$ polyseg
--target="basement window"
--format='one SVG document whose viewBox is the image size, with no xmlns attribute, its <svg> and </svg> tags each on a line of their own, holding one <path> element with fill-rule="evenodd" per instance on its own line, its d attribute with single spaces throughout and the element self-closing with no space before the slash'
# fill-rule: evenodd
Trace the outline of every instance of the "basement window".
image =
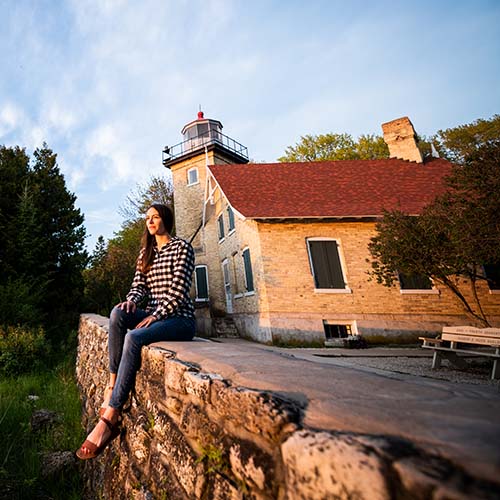
<svg viewBox="0 0 500 500">
<path fill-rule="evenodd" d="M 353 335 L 353 330 L 351 324 L 331 324 L 324 321 L 324 328 L 326 340 L 332 340 L 336 339 L 347 338 L 348 336 Z"/>
</svg>

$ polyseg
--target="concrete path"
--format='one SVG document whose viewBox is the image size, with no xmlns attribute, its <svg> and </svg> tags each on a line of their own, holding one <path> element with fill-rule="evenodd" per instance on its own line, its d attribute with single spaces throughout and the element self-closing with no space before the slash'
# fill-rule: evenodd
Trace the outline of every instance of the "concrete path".
<svg viewBox="0 0 500 500">
<path fill-rule="evenodd" d="M 216 342 L 199 340 L 195 342 L 164 342 L 152 345 L 175 352 L 178 359 L 199 365 L 202 371 L 219 374 L 236 385 L 279 393 L 300 403 L 304 409 L 304 425 L 319 429 L 399 436 L 410 440 L 428 452 L 439 454 L 458 464 L 478 477 L 498 482 L 500 475 L 500 393 L 497 387 L 460 384 L 357 366 L 348 362 L 349 352 L 342 357 L 318 357 L 326 350 L 294 349 L 282 349 L 265 346 L 240 339 L 220 339 Z M 379 356 L 408 355 L 408 350 L 380 349 Z M 377 355 L 375 348 L 365 351 L 357 350 L 350 355 Z M 415 349 L 412 354 L 426 356 L 430 355 Z"/>
</svg>

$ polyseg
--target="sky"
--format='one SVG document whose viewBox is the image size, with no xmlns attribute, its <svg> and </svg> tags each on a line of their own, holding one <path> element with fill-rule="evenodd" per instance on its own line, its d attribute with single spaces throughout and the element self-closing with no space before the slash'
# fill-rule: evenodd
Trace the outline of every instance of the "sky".
<svg viewBox="0 0 500 500">
<path fill-rule="evenodd" d="M 111 239 L 124 221 L 119 210 L 130 193 L 154 176 L 171 176 L 162 165 L 162 148 L 182 142 L 181 127 L 195 119 L 200 106 L 206 117 L 222 121 L 224 133 L 247 147 L 252 162 L 273 162 L 305 134 L 350 133 L 356 138 L 362 134 L 381 134 L 381 123 L 407 115 L 421 136 L 500 113 L 500 1 L 472 0 L 395 1 L 273 0 L 0 0 L 0 145 L 25 147 L 29 155 L 45 142 L 56 153 L 69 190 L 77 196 L 76 204 L 85 216 L 88 250 L 93 250 L 98 235 Z"/>
</svg>

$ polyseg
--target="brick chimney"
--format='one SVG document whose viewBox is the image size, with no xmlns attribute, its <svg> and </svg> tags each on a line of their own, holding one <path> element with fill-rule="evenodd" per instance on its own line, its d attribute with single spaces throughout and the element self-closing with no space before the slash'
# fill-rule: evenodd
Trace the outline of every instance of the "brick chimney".
<svg viewBox="0 0 500 500">
<path fill-rule="evenodd" d="M 383 124 L 382 127 L 384 139 L 389 149 L 390 157 L 411 161 L 419 163 L 423 163 L 423 158 L 417 146 L 416 137 L 416 133 L 412 124 L 408 117 L 402 117 Z"/>
</svg>

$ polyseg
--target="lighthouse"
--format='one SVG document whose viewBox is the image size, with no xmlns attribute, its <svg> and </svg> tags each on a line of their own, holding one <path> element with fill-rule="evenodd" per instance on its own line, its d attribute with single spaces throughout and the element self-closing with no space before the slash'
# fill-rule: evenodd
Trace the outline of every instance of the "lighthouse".
<svg viewBox="0 0 500 500">
<path fill-rule="evenodd" d="M 248 152 L 245 146 L 222 132 L 222 123 L 217 120 L 205 118 L 204 113 L 199 111 L 196 120 L 189 122 L 182 129 L 182 142 L 163 148 L 163 165 L 171 170 L 174 190 L 174 204 L 176 235 L 188 241 L 193 245 L 196 261 L 192 294 L 195 302 L 198 335 L 211 336 L 216 324 L 223 320 L 226 324 L 231 318 L 220 318 L 221 312 L 230 315 L 232 311 L 228 303 L 228 271 L 219 255 L 219 241 L 215 230 L 204 230 L 216 224 L 212 206 L 208 213 L 212 215 L 207 216 L 207 169 L 212 165 L 227 164 L 231 165 L 248 163 Z"/>
</svg>

